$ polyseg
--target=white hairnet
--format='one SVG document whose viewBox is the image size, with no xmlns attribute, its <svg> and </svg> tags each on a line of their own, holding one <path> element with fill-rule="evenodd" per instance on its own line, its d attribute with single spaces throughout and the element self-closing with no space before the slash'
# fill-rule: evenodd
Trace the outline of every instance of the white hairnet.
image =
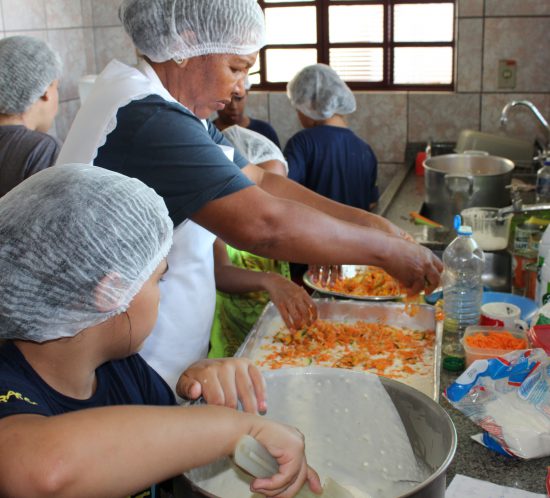
<svg viewBox="0 0 550 498">
<path fill-rule="evenodd" d="M 25 111 L 44 94 L 49 85 L 55 80 L 60 78 L 62 71 L 62 63 L 59 55 L 50 48 L 44 41 L 28 36 L 13 36 L 0 40 L 0 114 L 19 114 Z"/>
<path fill-rule="evenodd" d="M 29 340 L 39 342 L 75 335 L 83 329 L 100 323 L 126 310 L 132 300 L 168 252 L 172 238 L 172 224 L 162 198 L 140 181 L 95 166 L 71 164 L 47 168 L 28 178 L 0 199 L 0 338 Z"/>
<path fill-rule="evenodd" d="M 356 111 L 356 100 L 351 90 L 346 84 L 330 66 L 323 64 L 315 64 L 306 67 L 297 73 L 287 86 L 287 94 L 293 107 L 312 119 L 317 120 L 327 119 L 336 114 L 346 115 Z"/>
<path fill-rule="evenodd" d="M 119 10 L 119 16 L 127 32 L 140 52 L 156 62 L 162 62 L 172 59 L 185 59 L 206 54 L 230 54 L 247 55 L 257 51 L 265 44 L 265 26 L 263 13 L 256 0 L 123 0 Z"/>
<path fill-rule="evenodd" d="M 252 163 L 257 164 L 272 160 L 277 160 L 284 164 L 285 168 L 288 173 L 288 165 L 280 149 L 270 140 L 264 136 L 256 132 L 237 125 L 233 125 L 224 129 L 222 132 L 227 139 L 231 142 L 238 151 L 242 154 Z"/>
</svg>

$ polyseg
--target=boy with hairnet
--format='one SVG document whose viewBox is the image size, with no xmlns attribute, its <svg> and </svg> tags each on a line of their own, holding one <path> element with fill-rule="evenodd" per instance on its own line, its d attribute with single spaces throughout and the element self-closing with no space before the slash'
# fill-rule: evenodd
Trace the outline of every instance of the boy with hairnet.
<svg viewBox="0 0 550 498">
<path fill-rule="evenodd" d="M 313 492 L 321 492 L 318 475 L 306 465 L 303 436 L 296 430 L 253 414 L 215 406 L 180 407 L 176 405 L 172 390 L 150 366 L 137 354 L 156 321 L 159 301 L 159 282 L 167 269 L 166 256 L 172 244 L 173 226 L 162 198 L 140 181 L 95 166 L 72 164 L 55 166 L 33 175 L 0 199 L 0 339 L 5 340 L 0 346 L 0 495 L 12 498 L 50 496 L 114 497 L 132 495 L 155 496 L 154 484 L 232 453 L 242 434 L 252 435 L 270 451 L 280 464 L 279 473 L 271 478 L 252 480 L 251 489 L 270 496 L 293 497 L 307 479 Z M 263 389 L 261 374 L 256 389 Z"/>
<path fill-rule="evenodd" d="M 268 139 L 280 148 L 280 142 L 275 130 L 268 122 L 253 118 L 246 114 L 246 106 L 248 98 L 248 92 L 251 86 L 248 77 L 245 77 L 244 90 L 240 93 L 233 93 L 231 100 L 224 108 L 218 111 L 218 116 L 213 122 L 216 127 L 222 132 L 227 128 L 236 125 L 260 134 Z"/>
<path fill-rule="evenodd" d="M 31 175 L 54 164 L 60 149 L 60 144 L 56 139 L 46 133 L 51 127 L 58 109 L 58 83 L 62 70 L 62 64 L 59 56 L 44 42 L 38 39 L 26 36 L 14 36 L 0 40 L 0 197 Z"/>
<path fill-rule="evenodd" d="M 270 300 L 277 308 L 288 329 L 298 329 L 312 323 L 317 317 L 316 305 L 305 290 L 290 280 L 289 262 L 263 257 L 228 245 L 218 237 L 214 243 L 215 278 L 217 290 L 216 307 L 211 332 L 209 358 L 219 358 L 234 355 Z M 234 124 L 223 131 L 224 136 L 234 145 L 237 150 L 255 164 L 269 171 L 285 176 L 287 172 L 287 164 L 281 151 L 275 144 L 261 134 Z"/>
<path fill-rule="evenodd" d="M 287 93 L 292 106 L 296 109 L 300 122 L 305 129 L 291 137 L 284 150 L 289 166 L 289 178 L 324 196 L 347 205 L 370 211 L 375 207 L 379 196 L 377 184 L 377 159 L 371 147 L 357 136 L 347 125 L 344 116 L 353 113 L 356 108 L 355 97 L 349 88 L 333 69 L 323 64 L 314 64 L 300 70 L 288 84 Z"/>
</svg>

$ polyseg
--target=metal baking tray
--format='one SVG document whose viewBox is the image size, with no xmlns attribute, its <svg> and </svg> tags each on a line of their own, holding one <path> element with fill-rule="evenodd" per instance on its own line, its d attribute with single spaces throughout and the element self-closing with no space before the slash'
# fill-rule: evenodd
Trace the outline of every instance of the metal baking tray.
<svg viewBox="0 0 550 498">
<path fill-rule="evenodd" d="M 339 321 L 353 321 L 362 320 L 368 322 L 378 322 L 398 327 L 405 327 L 423 331 L 434 330 L 436 335 L 434 343 L 433 360 L 432 370 L 425 376 L 416 375 L 396 380 L 416 388 L 438 402 L 439 394 L 441 351 L 441 344 L 443 328 L 443 323 L 436 319 L 435 307 L 427 305 L 413 305 L 418 307 L 414 316 L 407 314 L 405 303 L 395 302 L 372 302 L 349 300 L 314 299 L 318 309 L 318 318 Z M 268 337 L 285 325 L 276 307 L 270 301 L 234 356 L 249 358 L 253 360 L 259 358 L 264 338 Z"/>
<path fill-rule="evenodd" d="M 349 299 L 364 301 L 394 301 L 402 299 L 407 295 L 404 294 L 394 295 L 390 296 L 362 295 L 362 296 L 339 292 L 328 289 L 313 281 L 311 273 L 307 270 L 303 276 L 303 281 L 305 285 L 321 294 Z M 368 268 L 368 266 L 362 265 L 342 265 L 342 278 L 350 278 L 355 276 L 358 272 Z"/>
</svg>

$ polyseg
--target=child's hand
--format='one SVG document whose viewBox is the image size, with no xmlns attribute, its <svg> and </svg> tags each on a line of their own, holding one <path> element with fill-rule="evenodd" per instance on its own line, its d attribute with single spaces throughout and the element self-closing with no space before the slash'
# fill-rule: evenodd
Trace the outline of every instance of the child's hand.
<svg viewBox="0 0 550 498">
<path fill-rule="evenodd" d="M 265 382 L 260 371 L 250 360 L 243 358 L 223 358 L 221 359 L 206 359 L 200 360 L 191 365 L 179 378 L 176 390 L 179 396 L 193 400 L 202 396 L 208 404 L 237 408 L 238 401 L 240 401 L 244 411 L 252 413 L 264 413 L 267 409 Z"/>
<path fill-rule="evenodd" d="M 324 287 L 328 284 L 332 286 L 336 283 L 336 281 L 342 277 L 342 269 L 341 265 L 309 265 L 308 270 L 312 276 L 313 282 L 318 283 Z"/>
<path fill-rule="evenodd" d="M 318 474 L 308 466 L 304 452 L 305 442 L 302 433 L 292 427 L 270 421 L 262 418 L 260 429 L 251 433 L 269 452 L 277 460 L 280 472 L 268 478 L 257 478 L 251 484 L 251 491 L 270 497 L 287 498 L 294 497 L 307 481 L 311 490 L 316 493 L 320 493 L 322 489 Z"/>
<path fill-rule="evenodd" d="M 305 289 L 276 273 L 269 273 L 268 278 L 265 283 L 265 287 L 269 294 L 271 300 L 277 308 L 287 327 L 293 330 L 299 329 L 309 325 L 317 319 L 317 309 L 315 304 Z"/>
</svg>

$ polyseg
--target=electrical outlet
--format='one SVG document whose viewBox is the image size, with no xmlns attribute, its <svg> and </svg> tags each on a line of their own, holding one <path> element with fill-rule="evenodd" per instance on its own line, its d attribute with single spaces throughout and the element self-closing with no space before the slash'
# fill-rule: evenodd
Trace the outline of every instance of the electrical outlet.
<svg viewBox="0 0 550 498">
<path fill-rule="evenodd" d="M 515 89 L 516 85 L 517 64 L 515 60 L 505 59 L 499 60 L 498 73 L 498 89 Z"/>
</svg>

